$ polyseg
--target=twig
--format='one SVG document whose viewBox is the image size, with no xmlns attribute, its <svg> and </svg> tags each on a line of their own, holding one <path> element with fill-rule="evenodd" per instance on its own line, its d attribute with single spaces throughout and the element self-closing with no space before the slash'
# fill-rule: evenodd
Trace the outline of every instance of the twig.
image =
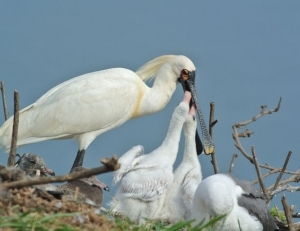
<svg viewBox="0 0 300 231">
<path fill-rule="evenodd" d="M 210 112 L 209 129 L 209 133 L 212 138 L 213 138 L 213 129 L 214 125 L 219 121 L 215 120 L 214 119 L 214 102 L 211 102 L 210 105 Z M 217 161 L 215 154 L 215 153 L 214 151 L 211 155 L 212 161 L 211 159 L 212 166 L 213 164 L 215 174 L 217 174 L 219 171 Z"/>
<path fill-rule="evenodd" d="M 92 175 L 96 175 L 107 172 L 114 171 L 120 167 L 120 165 L 117 160 L 119 159 L 115 156 L 111 158 L 112 159 L 106 158 L 102 159 L 101 162 L 105 165 L 98 167 L 89 169 L 84 171 L 76 172 L 60 176 L 46 177 L 33 178 L 22 180 L 0 184 L 0 189 L 1 187 L 6 188 L 17 188 L 42 184 L 58 182 L 62 182 L 74 180 L 92 176 Z M 112 163 L 116 163 L 115 165 Z"/>
<path fill-rule="evenodd" d="M 253 162 L 255 166 L 256 171 L 258 176 L 259 182 L 264 195 L 268 202 L 269 199 L 269 196 L 266 189 L 263 181 L 261 175 L 261 173 L 257 159 L 255 151 L 253 144 L 251 147 L 253 158 Z"/>
<path fill-rule="evenodd" d="M 273 174 L 281 171 L 281 168 L 275 168 L 268 165 L 264 165 L 260 164 L 259 165 L 261 168 L 270 169 L 270 171 L 266 173 L 262 176 L 263 179 Z M 283 172 L 287 174 L 294 175 L 296 177 L 298 177 L 300 174 L 300 170 L 299 168 L 296 172 L 286 171 Z M 254 184 L 258 183 L 258 179 L 257 179 L 253 181 L 252 184 Z M 289 182 L 293 182 L 296 180 L 291 180 L 293 181 L 289 181 Z M 280 186 L 280 183 L 279 184 Z"/>
<path fill-rule="evenodd" d="M 277 188 L 280 181 L 284 172 L 285 171 L 291 155 L 292 153 L 292 151 L 289 151 L 287 155 L 286 159 L 283 166 L 277 179 L 273 188 L 273 191 Z"/>
<path fill-rule="evenodd" d="M 77 201 L 79 189 L 79 187 L 75 187 L 75 191 L 73 200 L 76 201 Z"/>
<path fill-rule="evenodd" d="M 285 196 L 284 194 L 281 199 L 282 204 L 284 209 L 285 214 L 287 223 L 288 225 L 289 231 L 294 231 L 294 225 L 293 223 L 291 214 L 289 209 L 288 206 Z"/>
<path fill-rule="evenodd" d="M 270 192 L 270 196 L 272 196 L 272 197 L 277 194 L 283 191 L 287 191 L 291 192 L 300 191 L 300 187 L 294 187 L 288 184 L 281 186 Z"/>
<path fill-rule="evenodd" d="M 279 182 L 278 186 L 282 186 L 288 183 L 293 182 L 299 182 L 300 180 L 300 176 L 298 175 L 293 175 L 288 178 Z M 268 190 L 272 190 L 272 189 L 274 186 L 275 185 L 271 185 L 268 189 Z M 299 169 L 296 171 L 300 173 L 300 169 Z"/>
<path fill-rule="evenodd" d="M 274 206 L 276 213 L 276 215 L 279 219 L 280 217 L 280 215 L 278 207 L 275 205 Z"/>
<path fill-rule="evenodd" d="M 243 133 L 239 133 L 237 129 L 245 126 L 255 121 L 261 117 L 267 114 L 272 114 L 273 112 L 277 112 L 280 108 L 282 98 L 280 97 L 277 107 L 271 110 L 266 111 L 266 106 L 262 106 L 261 108 L 262 108 L 261 112 L 257 115 L 253 117 L 253 118 L 246 121 L 237 123 L 232 126 L 233 130 L 233 135 L 232 133 L 233 138 L 235 141 L 235 145 L 240 152 L 252 163 L 253 163 L 253 159 L 252 156 L 247 153 L 242 146 L 239 137 L 249 137 L 249 136 L 254 133 L 249 131 L 250 130 L 247 130 Z"/>
<path fill-rule="evenodd" d="M 235 159 L 238 157 L 238 154 L 233 154 L 232 159 L 230 164 L 229 173 L 232 173 L 234 166 Z"/>
<path fill-rule="evenodd" d="M 8 166 L 14 166 L 15 162 L 16 151 L 17 145 L 18 130 L 19 122 L 19 95 L 18 91 L 15 90 L 14 93 L 14 115 L 12 136 L 10 154 L 8 160 Z"/>
<path fill-rule="evenodd" d="M 269 176 L 273 174 L 281 171 L 281 170 L 279 167 L 278 169 L 274 169 L 268 172 L 263 175 L 262 174 L 262 179 L 264 179 Z M 259 182 L 258 178 L 257 180 L 256 178 L 253 182 L 252 180 L 252 184 L 255 184 Z M 261 168 L 261 165 L 260 166 Z"/>
<path fill-rule="evenodd" d="M 300 218 L 300 213 L 296 213 L 292 214 L 292 217 L 295 218 Z"/>
<path fill-rule="evenodd" d="M 290 207 L 290 213 L 293 214 L 294 212 L 295 207 L 296 206 L 292 205 Z"/>
<path fill-rule="evenodd" d="M 0 87 L 2 95 L 2 100 L 4 111 L 4 117 L 6 121 L 8 118 L 8 114 L 6 101 L 6 97 L 4 83 L 2 80 L 0 83 Z"/>
</svg>

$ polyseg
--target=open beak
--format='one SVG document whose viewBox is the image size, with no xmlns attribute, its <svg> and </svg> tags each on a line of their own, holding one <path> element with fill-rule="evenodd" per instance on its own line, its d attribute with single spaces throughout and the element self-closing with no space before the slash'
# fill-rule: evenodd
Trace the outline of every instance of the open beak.
<svg viewBox="0 0 300 231">
<path fill-rule="evenodd" d="M 195 104 L 197 113 L 199 118 L 202 133 L 203 141 L 203 145 L 202 143 L 199 136 L 198 132 L 196 130 L 196 138 L 195 136 L 196 142 L 197 154 L 200 155 L 204 148 L 204 152 L 207 156 L 208 155 L 212 154 L 214 151 L 214 144 L 212 139 L 208 132 L 199 103 L 197 97 L 195 87 L 195 71 L 191 72 L 184 70 L 178 80 L 182 85 L 184 91 L 190 91 L 192 96 L 191 102 L 190 105 L 194 103 Z"/>
</svg>

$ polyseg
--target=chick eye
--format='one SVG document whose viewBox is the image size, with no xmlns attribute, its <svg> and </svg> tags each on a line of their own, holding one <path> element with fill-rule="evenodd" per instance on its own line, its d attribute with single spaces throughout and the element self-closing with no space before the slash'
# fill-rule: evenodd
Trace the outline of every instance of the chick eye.
<svg viewBox="0 0 300 231">
<path fill-rule="evenodd" d="M 37 161 L 31 160 L 29 160 L 29 162 L 35 164 L 36 162 Z"/>
</svg>

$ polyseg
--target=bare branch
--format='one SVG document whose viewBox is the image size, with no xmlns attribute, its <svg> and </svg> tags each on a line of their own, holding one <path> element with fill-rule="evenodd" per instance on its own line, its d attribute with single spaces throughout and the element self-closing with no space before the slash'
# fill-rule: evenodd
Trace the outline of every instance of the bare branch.
<svg viewBox="0 0 300 231">
<path fill-rule="evenodd" d="M 278 186 L 282 186 L 288 183 L 292 182 L 296 182 L 296 183 L 300 181 L 300 176 L 298 175 L 294 175 L 290 176 L 290 177 L 279 182 Z M 270 192 L 274 186 L 275 185 L 271 185 L 268 189 Z M 300 173 L 300 169 L 296 170 Z"/>
<path fill-rule="evenodd" d="M 291 192 L 300 191 L 300 187 L 294 187 L 288 184 L 284 184 L 286 185 L 281 186 L 270 192 L 270 196 L 272 196 L 272 197 L 277 194 L 283 191 L 287 191 Z"/>
<path fill-rule="evenodd" d="M 6 101 L 6 97 L 4 83 L 2 80 L 0 83 L 0 87 L 2 95 L 2 100 L 4 112 L 4 117 L 6 121 L 8 118 L 8 113 Z"/>
<path fill-rule="evenodd" d="M 239 137 L 249 138 L 253 133 L 254 135 L 254 132 L 252 132 L 248 129 L 247 129 L 243 132 L 238 134 L 238 138 Z"/>
<path fill-rule="evenodd" d="M 266 199 L 269 200 L 269 196 L 266 189 L 263 181 L 261 175 L 261 173 L 258 162 L 255 151 L 253 144 L 251 147 L 253 158 L 253 160 L 255 167 L 258 177 L 261 188 Z"/>
<path fill-rule="evenodd" d="M 209 133 L 212 138 L 213 138 L 213 129 L 214 125 L 219 121 L 215 120 L 214 119 L 214 108 L 215 110 L 214 104 L 215 106 L 214 102 L 211 102 L 210 105 L 210 112 L 209 129 Z M 219 172 L 216 156 L 214 151 L 211 155 L 212 160 L 211 161 L 214 168 L 214 171 L 216 175 Z"/>
<path fill-rule="evenodd" d="M 237 123 L 232 126 L 233 130 L 233 135 L 232 133 L 233 138 L 235 141 L 235 145 L 240 152 L 252 163 L 253 163 L 253 159 L 252 156 L 247 153 L 244 149 L 240 141 L 239 137 L 249 137 L 249 136 L 254 133 L 246 129 L 243 133 L 239 133 L 237 129 L 245 126 L 255 121 L 261 117 L 267 114 L 272 114 L 273 112 L 277 112 L 280 108 L 282 98 L 280 97 L 279 103 L 278 103 L 277 107 L 271 110 L 267 111 L 266 110 L 265 111 L 266 107 L 265 105 L 261 107 L 262 109 L 260 113 L 252 118 L 246 121 Z"/>
<path fill-rule="evenodd" d="M 239 156 L 237 154 L 233 154 L 232 159 L 230 164 L 229 173 L 232 173 L 234 166 L 235 159 Z"/>
<path fill-rule="evenodd" d="M 237 123 L 233 126 L 240 127 L 238 128 L 243 127 L 255 121 L 261 117 L 267 114 L 273 114 L 271 113 L 276 112 L 280 109 L 282 97 L 280 97 L 277 107 L 271 110 L 266 111 L 267 106 L 265 105 L 260 107 L 262 108 L 261 112 L 257 115 L 253 117 L 253 118 L 243 122 Z"/>
<path fill-rule="evenodd" d="M 119 168 L 120 166 L 121 165 L 117 162 L 114 166 L 112 163 L 116 161 L 117 157 L 114 156 L 111 160 L 112 161 L 108 161 L 108 158 L 102 159 L 101 162 L 106 162 L 107 160 L 110 164 L 90 169 L 84 171 L 76 172 L 60 176 L 46 177 L 33 178 L 22 180 L 0 184 L 0 189 L 1 187 L 6 188 L 18 188 L 28 186 L 58 182 L 62 182 L 74 180 L 82 178 L 89 177 L 93 175 L 97 175 L 99 174 L 108 172 L 113 171 Z"/>
<path fill-rule="evenodd" d="M 292 153 L 292 151 L 289 151 L 287 155 L 286 159 L 283 166 L 277 179 L 273 188 L 274 191 L 278 186 L 279 183 L 286 168 L 289 160 Z"/>
<path fill-rule="evenodd" d="M 19 95 L 18 91 L 15 90 L 14 93 L 14 114 L 13 127 L 11 145 L 10 154 L 8 160 L 8 166 L 14 166 L 15 164 L 15 160 L 17 144 L 18 131 L 19 121 Z"/>
<path fill-rule="evenodd" d="M 288 205 L 284 194 L 281 199 L 281 200 L 284 210 L 287 222 L 289 230 L 292 231 L 294 231 L 294 225 L 292 220 L 292 216 L 288 207 Z"/>
</svg>

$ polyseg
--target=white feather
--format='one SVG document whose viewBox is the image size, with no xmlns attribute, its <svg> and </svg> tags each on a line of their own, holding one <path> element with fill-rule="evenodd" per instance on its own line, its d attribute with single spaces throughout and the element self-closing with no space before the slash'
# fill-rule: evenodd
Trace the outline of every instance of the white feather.
<svg viewBox="0 0 300 231">
<path fill-rule="evenodd" d="M 97 136 L 109 130 L 114 129 L 130 119 L 154 113 L 163 109 L 170 99 L 176 88 L 177 80 L 183 68 L 195 72 L 195 67 L 190 59 L 184 56 L 176 55 L 160 56 L 146 64 L 136 73 L 130 70 L 122 68 L 114 68 L 86 74 L 73 78 L 54 87 L 47 92 L 34 103 L 21 110 L 19 116 L 19 128 L 17 144 L 19 146 L 51 139 L 64 139 L 75 138 L 78 142 L 79 150 L 86 149 Z M 10 149 L 12 133 L 13 117 L 11 117 L 0 127 L 0 147 L 4 148 L 7 153 Z M 148 87 L 143 81 L 151 77 L 155 75 L 155 80 L 152 88 Z"/>
<path fill-rule="evenodd" d="M 129 156 L 128 160 L 132 160 L 135 164 L 130 165 L 131 167 L 127 168 L 127 172 L 122 175 L 120 182 L 119 188 L 115 196 L 117 203 L 111 202 L 110 207 L 115 211 L 129 217 L 133 221 L 142 224 L 145 218 L 153 219 L 158 218 L 162 207 L 167 189 L 173 183 L 173 165 L 175 161 L 178 150 L 181 130 L 188 113 L 188 103 L 191 96 L 189 92 L 186 92 L 184 101 L 179 104 L 175 109 L 172 117 L 167 135 L 161 146 L 160 146 L 149 154 L 136 157 L 133 161 L 131 155 L 127 155 Z"/>
<path fill-rule="evenodd" d="M 175 223 L 181 220 L 189 218 L 191 213 L 193 196 L 198 186 L 202 179 L 201 167 L 198 159 L 196 149 L 195 138 L 197 123 L 194 117 L 194 108 L 190 109 L 190 114 L 187 118 L 184 124 L 185 146 L 184 154 L 183 159 L 181 163 L 177 168 L 174 173 L 174 181 L 168 191 L 163 208 L 161 212 L 161 217 L 162 219 L 172 223 Z"/>
<path fill-rule="evenodd" d="M 263 227 L 259 220 L 255 217 L 251 216 L 247 210 L 243 207 L 239 206 L 237 199 L 244 193 L 240 186 L 236 185 L 233 179 L 231 179 L 228 175 L 222 174 L 217 174 L 208 177 L 201 182 L 198 187 L 195 193 L 193 202 L 192 213 L 191 219 L 195 219 L 194 224 L 199 224 L 203 219 L 205 224 L 210 218 L 214 216 L 227 214 L 226 220 L 219 223 L 215 225 L 215 230 L 218 231 L 241 231 L 239 230 L 248 231 L 262 231 Z"/>
</svg>

